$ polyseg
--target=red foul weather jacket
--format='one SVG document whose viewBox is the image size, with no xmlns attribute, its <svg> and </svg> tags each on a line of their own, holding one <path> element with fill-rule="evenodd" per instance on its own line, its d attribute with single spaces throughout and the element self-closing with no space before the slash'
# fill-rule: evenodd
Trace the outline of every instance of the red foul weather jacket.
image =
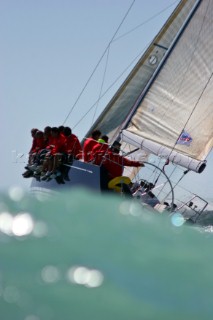
<svg viewBox="0 0 213 320">
<path fill-rule="evenodd" d="M 80 154 L 81 154 L 82 150 L 81 144 L 80 143 L 77 137 L 73 134 L 72 134 L 69 136 L 65 137 L 66 142 L 65 143 L 65 152 L 69 154 L 71 154 L 75 157 Z"/>
<path fill-rule="evenodd" d="M 107 169 L 109 176 L 110 180 L 114 178 L 122 175 L 124 166 L 128 166 L 137 167 L 141 166 L 141 162 L 132 160 L 130 160 L 116 153 L 113 153 L 110 149 L 106 154 L 103 163 L 104 167 Z"/>
<path fill-rule="evenodd" d="M 99 165 L 100 165 L 103 160 L 104 159 L 102 159 L 104 155 L 105 155 L 109 148 L 109 145 L 105 143 L 97 143 L 92 149 L 91 154 L 91 158 L 90 158 L 93 163 Z"/>
<path fill-rule="evenodd" d="M 33 149 L 31 149 L 31 153 L 36 153 L 45 148 L 46 144 L 45 146 L 45 141 L 43 137 L 39 138 L 34 138 L 35 142 L 33 145 Z"/>
<path fill-rule="evenodd" d="M 92 138 L 87 138 L 84 143 L 83 147 L 84 161 L 86 162 L 90 161 L 91 157 L 91 152 L 94 146 L 98 143 L 97 140 L 96 140 Z"/>
<path fill-rule="evenodd" d="M 50 149 L 50 153 L 53 155 L 55 155 L 57 153 L 61 153 L 65 152 L 65 137 L 62 135 L 57 136 L 59 137 L 51 137 L 50 142 L 51 143 L 48 147 L 47 145 L 47 149 Z"/>
</svg>

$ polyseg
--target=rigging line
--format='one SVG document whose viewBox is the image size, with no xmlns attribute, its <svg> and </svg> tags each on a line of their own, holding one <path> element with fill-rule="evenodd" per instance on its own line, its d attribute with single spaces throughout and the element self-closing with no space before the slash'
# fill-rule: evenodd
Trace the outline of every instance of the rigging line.
<svg viewBox="0 0 213 320">
<path fill-rule="evenodd" d="M 107 89 L 101 96 L 99 100 L 103 98 L 107 93 L 115 84 L 125 73 L 132 65 L 138 58 L 140 55 L 141 57 L 141 51 L 132 61 L 124 70 L 115 80 Z M 95 106 L 98 101 L 97 99 L 95 102 L 88 110 L 80 119 L 74 126 L 73 129 L 77 127 L 79 124 L 88 114 Z M 144 50 L 143 48 L 143 50 L 142 53 Z"/>
<path fill-rule="evenodd" d="M 103 76 L 100 90 L 98 99 L 95 109 L 92 121 L 92 126 L 94 122 L 94 121 L 97 111 L 101 97 L 102 92 L 105 80 L 107 69 L 109 57 L 110 45 L 107 51 L 106 63 L 105 64 L 104 72 Z"/>
<path fill-rule="evenodd" d="M 172 182 L 170 178 L 171 178 L 177 168 L 177 166 L 174 166 L 174 168 L 170 174 L 171 175 L 168 175 L 169 178 L 171 182 Z M 159 195 L 161 191 L 163 192 L 165 191 L 163 191 L 166 186 L 168 181 L 167 180 L 160 192 L 159 191 Z M 173 187 L 173 191 L 174 190 L 177 184 L 178 182 L 179 184 L 179 180 Z M 162 168 L 163 172 L 165 172 L 164 169 L 163 167 L 163 170 Z M 160 175 L 160 173 L 158 178 L 159 180 Z M 166 199 L 165 197 L 164 200 Z M 169 193 L 170 195 L 170 192 Z"/>
<path fill-rule="evenodd" d="M 129 34 L 133 32 L 137 29 L 146 24 L 157 17 L 161 14 L 167 10 L 171 7 L 175 5 L 178 1 L 179 2 L 181 1 L 177 0 L 176 1 L 172 3 L 172 4 L 168 6 L 164 9 L 160 11 L 151 17 L 140 24 L 133 28 L 127 32 L 114 39 L 113 42 L 115 42 L 119 40 Z"/>
<path fill-rule="evenodd" d="M 180 187 L 179 185 L 179 188 L 187 192 L 187 193 L 194 194 L 192 191 L 186 188 L 181 185 Z M 192 172 L 190 170 L 186 170 L 184 171 L 183 172 L 184 176 L 185 175 L 189 172 Z M 175 181 L 170 179 L 171 182 L 175 184 L 180 182 Z"/>
<path fill-rule="evenodd" d="M 146 177 L 146 179 L 144 180 L 148 180 L 146 181 L 150 182 L 152 181 L 154 185 L 156 185 L 154 179 L 155 181 L 155 177 L 157 170 L 158 172 L 157 168 L 153 169 L 149 169 L 149 172 L 146 173 L 146 176 L 144 176 L 144 178 Z M 147 166 L 146 168 L 148 169 Z"/>
<path fill-rule="evenodd" d="M 157 166 L 159 169 L 159 165 L 160 164 L 156 165 L 155 169 L 152 169 L 152 170 L 148 168 L 146 169 L 151 172 L 150 173 L 149 175 L 147 171 L 147 173 L 146 176 L 149 177 L 145 180 L 152 181 L 154 182 L 156 180 L 155 176 L 156 177 L 158 171 Z"/>
<path fill-rule="evenodd" d="M 165 172 L 165 166 L 168 164 L 167 161 L 163 164 L 162 171 Z M 154 183 L 155 186 L 158 181 L 160 177 L 161 173 L 160 173 L 156 179 Z M 160 157 L 158 164 L 158 168 L 160 166 L 161 158 Z M 157 173 L 156 174 L 157 176 Z"/>
<path fill-rule="evenodd" d="M 181 170 L 179 169 L 181 168 L 177 166 L 179 165 L 174 165 L 173 163 L 174 167 L 171 173 L 169 174 L 168 175 L 169 178 L 172 183 L 174 182 L 173 191 L 179 183 L 183 178 L 190 170 L 184 170 L 183 172 L 183 176 L 177 181 L 176 182 L 171 180 L 171 178 L 177 169 Z M 167 183 L 166 182 L 164 186 L 161 190 L 162 192 Z M 171 193 L 169 192 L 164 199 L 165 201 L 166 197 Z M 160 173 L 158 178 L 160 177 L 161 173 Z M 185 190 L 189 192 L 189 190 L 185 189 Z M 163 170 L 164 172 L 164 169 Z"/>
<path fill-rule="evenodd" d="M 175 188 L 180 182 L 189 171 L 190 173 L 190 170 L 187 170 L 183 172 L 183 174 L 173 187 L 173 191 Z M 167 194 L 164 198 L 164 200 L 170 195 L 171 191 L 168 193 Z"/>
<path fill-rule="evenodd" d="M 63 123 L 63 125 L 64 125 L 66 121 L 67 121 L 71 113 L 74 109 L 81 96 L 88 84 L 98 67 L 109 47 L 119 30 L 126 18 L 134 4 L 135 0 L 133 0 L 131 4 L 123 18 L 121 22 L 117 28 L 112 38 L 101 56 L 101 57 L 95 67 L 85 84 L 72 107 L 68 113 Z"/>
<path fill-rule="evenodd" d="M 172 191 L 170 191 L 172 195 L 172 201 L 171 205 L 173 206 L 174 202 L 174 192 L 173 187 L 169 178 L 166 173 L 161 170 L 163 169 L 161 169 L 155 165 L 151 163 L 144 161 L 144 164 L 149 164 L 149 165 L 154 167 L 160 171 L 161 171 L 161 172 L 165 177 L 168 183 L 169 183 L 170 189 Z"/>
</svg>

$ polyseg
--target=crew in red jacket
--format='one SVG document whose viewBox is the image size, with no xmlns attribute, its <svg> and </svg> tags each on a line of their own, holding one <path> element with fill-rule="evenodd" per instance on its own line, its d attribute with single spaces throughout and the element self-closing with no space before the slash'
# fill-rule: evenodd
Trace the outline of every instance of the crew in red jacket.
<svg viewBox="0 0 213 320">
<path fill-rule="evenodd" d="M 78 158 L 82 153 L 82 148 L 80 143 L 76 135 L 72 134 L 72 132 L 70 128 L 69 127 L 65 127 L 63 132 L 65 139 L 65 152 L 69 155 L 71 155 L 75 157 L 73 158 Z"/>
<path fill-rule="evenodd" d="M 64 128 L 66 128 L 62 125 L 58 127 L 59 131 L 60 134 L 63 135 L 64 135 Z"/>
<path fill-rule="evenodd" d="M 145 166 L 142 162 L 130 160 L 120 155 L 119 156 L 120 148 L 121 144 L 117 141 L 115 141 L 106 154 L 103 163 L 103 165 L 108 172 L 108 176 L 110 180 L 116 177 L 121 176 L 123 172 L 124 166 L 129 166 L 136 167 Z"/>
<path fill-rule="evenodd" d="M 38 130 L 35 135 L 34 139 L 34 143 L 33 148 L 31 151 L 34 155 L 34 153 L 38 153 L 41 150 L 45 148 L 45 143 L 44 136 L 43 132 Z"/>
<path fill-rule="evenodd" d="M 51 144 L 46 148 L 50 149 L 50 151 L 51 155 L 55 155 L 59 153 L 61 153 L 60 154 L 65 152 L 65 138 L 64 136 L 60 134 L 59 129 L 57 127 L 53 127 L 51 130 L 51 135 L 50 142 Z"/>
<path fill-rule="evenodd" d="M 51 138 L 48 140 L 52 143 L 46 147 L 49 151 L 50 152 L 46 153 L 45 160 L 43 164 L 43 168 L 42 171 L 46 171 L 46 173 L 41 179 L 41 180 L 45 180 L 50 177 L 54 178 L 55 177 L 62 174 L 57 170 L 60 165 L 64 154 L 66 150 L 65 147 L 65 138 L 62 134 L 61 136 L 59 129 L 57 127 L 53 127 L 51 130 Z"/>
<path fill-rule="evenodd" d="M 98 138 L 98 143 L 92 148 L 91 155 L 91 162 L 92 162 L 97 165 L 100 165 L 103 160 L 102 157 L 103 159 L 104 154 L 108 151 L 109 147 L 108 140 L 109 139 L 108 136 L 104 135 L 99 139 Z"/>
<path fill-rule="evenodd" d="M 34 140 L 33 148 L 31 151 L 30 157 L 30 161 L 28 165 L 25 168 L 33 171 L 38 165 L 40 162 L 40 156 L 43 151 L 46 147 L 46 142 L 44 138 L 44 134 L 43 132 L 38 130 L 35 135 Z"/>
<path fill-rule="evenodd" d="M 44 129 L 44 136 L 45 144 L 45 148 L 49 145 L 51 145 L 52 134 L 51 133 L 52 128 L 50 126 L 46 126 Z"/>
<path fill-rule="evenodd" d="M 90 138 L 86 138 L 85 143 L 84 141 L 83 149 L 84 161 L 86 162 L 90 161 L 91 157 L 91 152 L 94 146 L 98 143 L 97 141 L 100 137 L 101 136 L 101 132 L 98 130 L 96 130 L 92 132 L 92 136 Z"/>
</svg>

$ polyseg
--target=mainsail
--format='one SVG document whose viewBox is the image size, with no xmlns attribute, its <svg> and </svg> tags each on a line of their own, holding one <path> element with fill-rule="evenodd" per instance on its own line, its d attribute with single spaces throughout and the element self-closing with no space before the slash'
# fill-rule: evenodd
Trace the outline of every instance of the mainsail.
<svg viewBox="0 0 213 320">
<path fill-rule="evenodd" d="M 126 130 L 123 134 L 124 141 L 133 141 L 136 134 L 137 146 L 139 142 L 145 144 L 147 148 L 150 140 L 150 150 L 157 155 L 156 148 L 163 146 L 159 155 L 165 156 L 167 154 L 176 163 L 198 172 L 203 164 L 198 162 L 205 159 L 213 144 L 213 81 L 212 77 L 213 69 L 213 61 L 210 53 L 213 49 L 213 42 L 212 38 L 213 26 L 213 1 L 204 0 L 197 3 L 183 30 L 176 40 L 160 70 L 146 94 L 142 94 L 137 103 L 137 110 L 130 120 Z"/>
<path fill-rule="evenodd" d="M 211 56 L 213 49 L 213 0 L 182 0 L 133 70 L 98 119 L 91 130 L 96 127 L 110 136 L 111 140 L 117 138 L 122 130 L 121 139 L 131 145 L 143 148 L 147 151 L 161 156 L 170 158 L 173 162 L 198 172 L 203 171 L 203 162 L 213 145 L 213 81 L 212 77 L 213 67 L 213 60 Z"/>
</svg>

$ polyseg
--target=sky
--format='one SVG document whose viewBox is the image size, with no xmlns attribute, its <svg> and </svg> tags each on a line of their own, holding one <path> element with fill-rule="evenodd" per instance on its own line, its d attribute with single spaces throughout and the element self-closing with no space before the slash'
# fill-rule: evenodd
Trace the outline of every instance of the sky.
<svg viewBox="0 0 213 320">
<path fill-rule="evenodd" d="M 1 137 L 0 146 L 2 151 L 0 189 L 5 190 L 12 186 L 20 186 L 29 189 L 30 180 L 21 178 L 28 152 L 31 146 L 30 128 L 38 128 L 43 130 L 46 125 L 57 126 L 64 124 L 71 127 L 81 141 L 91 125 L 94 118 L 98 116 L 124 79 L 131 70 L 130 68 L 109 91 L 102 101 L 81 121 L 82 117 L 98 98 L 122 73 L 129 64 L 144 50 L 160 29 L 179 1 L 171 0 L 136 0 L 110 47 L 109 56 L 105 55 L 88 86 L 83 90 L 93 71 L 133 1 L 127 0 L 30 0 L 0 0 L 0 38 L 1 48 L 0 71 Z M 205 181 L 204 192 L 210 196 L 212 170 L 210 166 L 202 175 L 191 176 L 195 185 Z M 105 67 L 108 57 L 108 68 L 105 72 Z M 128 32 L 140 25 L 134 32 Z"/>
</svg>

